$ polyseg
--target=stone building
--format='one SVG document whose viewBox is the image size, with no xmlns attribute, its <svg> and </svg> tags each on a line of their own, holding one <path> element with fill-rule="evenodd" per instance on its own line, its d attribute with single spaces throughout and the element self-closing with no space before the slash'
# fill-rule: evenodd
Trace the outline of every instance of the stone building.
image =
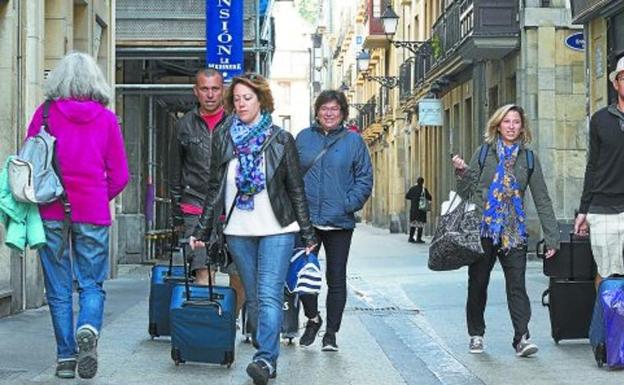
<svg viewBox="0 0 624 385">
<path fill-rule="evenodd" d="M 112 85 L 114 76 L 114 0 L 9 0 L 0 2 L 0 80 L 0 127 L 0 159 L 4 160 L 10 154 L 15 153 L 23 140 L 27 126 L 36 107 L 43 101 L 43 84 L 45 76 L 66 53 L 75 50 L 86 52 L 94 56 Z M 0 225 L 0 316 L 18 312 L 24 309 L 43 305 L 43 281 L 37 254 L 30 250 L 22 254 L 4 246 L 5 230 Z M 112 254 L 114 259 L 116 252 L 113 247 Z"/>
<path fill-rule="evenodd" d="M 561 219 L 571 219 L 578 204 L 586 145 L 585 127 L 586 123 L 584 66 L 585 52 L 564 44 L 569 35 L 582 31 L 581 26 L 572 24 L 568 1 L 510 0 L 365 0 L 352 2 L 356 9 L 355 17 L 342 31 L 328 29 L 323 43 L 341 42 L 329 48 L 335 74 L 330 85 L 337 88 L 343 83 L 350 85 L 349 94 L 370 149 L 375 171 L 374 193 L 365 210 L 365 219 L 394 231 L 406 231 L 407 203 L 404 198 L 405 192 L 421 175 L 435 199 L 429 225 L 436 224 L 440 204 L 455 186 L 449 159 L 449 153 L 458 153 L 468 159 L 481 142 L 485 125 L 491 113 L 505 103 L 516 103 L 525 107 L 534 136 L 532 147 L 541 159 L 557 217 Z M 423 100 L 436 100 L 442 125 L 419 125 Z M 389 5 L 398 19 L 398 24 L 393 34 L 387 32 L 382 21 Z M 529 203 L 530 232 L 535 235 L 539 229 L 533 205 Z M 356 56 L 366 59 L 366 67 L 357 72 Z"/>
</svg>

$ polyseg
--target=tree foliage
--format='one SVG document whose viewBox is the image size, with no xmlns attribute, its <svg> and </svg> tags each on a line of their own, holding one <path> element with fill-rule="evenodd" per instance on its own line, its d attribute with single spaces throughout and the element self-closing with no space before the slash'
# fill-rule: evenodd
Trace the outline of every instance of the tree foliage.
<svg viewBox="0 0 624 385">
<path fill-rule="evenodd" d="M 319 0 L 295 0 L 295 4 L 297 9 L 299 13 L 305 20 L 314 25 L 319 17 Z"/>
</svg>

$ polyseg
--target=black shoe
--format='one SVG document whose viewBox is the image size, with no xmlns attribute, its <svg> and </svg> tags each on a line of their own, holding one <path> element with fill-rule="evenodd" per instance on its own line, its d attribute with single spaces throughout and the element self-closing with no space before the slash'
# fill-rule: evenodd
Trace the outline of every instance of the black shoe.
<svg viewBox="0 0 624 385">
<path fill-rule="evenodd" d="M 80 378 L 89 379 L 94 377 L 98 369 L 97 352 L 96 350 L 97 346 L 97 335 L 91 330 L 87 328 L 82 328 L 77 331 L 76 338 L 78 346 L 77 371 Z"/>
<path fill-rule="evenodd" d="M 322 351 L 332 351 L 336 352 L 338 351 L 338 347 L 336 343 L 336 338 L 335 333 L 330 332 L 326 332 L 322 340 Z"/>
<path fill-rule="evenodd" d="M 276 372 L 274 369 L 273 373 L 270 373 L 270 368 L 263 360 L 258 360 L 254 361 L 248 365 L 246 370 L 248 375 L 253 379 L 255 385 L 267 385 L 269 378 L 276 378 Z"/>
<path fill-rule="evenodd" d="M 426 242 L 421 239 L 417 239 L 415 242 L 416 243 L 423 244 Z"/>
<path fill-rule="evenodd" d="M 76 364 L 76 359 L 66 359 L 64 360 L 58 360 L 55 375 L 59 378 L 67 379 L 71 379 L 75 378 Z"/>
<path fill-rule="evenodd" d="M 318 322 L 316 322 L 311 319 L 307 321 L 305 330 L 303 334 L 300 338 L 298 343 L 302 346 L 309 346 L 314 343 L 316 337 L 323 323 L 322 318 L 318 314 Z"/>
<path fill-rule="evenodd" d="M 408 241 L 410 243 L 417 243 L 413 238 L 409 238 Z"/>
</svg>

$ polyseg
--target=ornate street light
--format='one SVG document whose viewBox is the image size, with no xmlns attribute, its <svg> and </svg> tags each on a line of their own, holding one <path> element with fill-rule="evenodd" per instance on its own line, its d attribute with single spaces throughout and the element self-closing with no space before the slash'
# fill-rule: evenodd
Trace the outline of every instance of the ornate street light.
<svg viewBox="0 0 624 385">
<path fill-rule="evenodd" d="M 350 104 L 350 106 L 354 107 L 358 112 L 363 113 L 363 112 L 375 107 L 377 105 L 373 103 L 352 103 L 354 104 Z"/>
<path fill-rule="evenodd" d="M 382 22 L 387 39 L 397 48 L 406 48 L 415 55 L 424 56 L 431 54 L 431 46 L 425 41 L 400 41 L 392 40 L 392 38 L 396 33 L 399 17 L 392 8 L 391 5 L 387 5 L 386 9 L 380 18 Z M 418 50 L 422 45 L 423 49 Z"/>
<path fill-rule="evenodd" d="M 362 72 L 363 78 L 368 81 L 374 80 L 379 83 L 383 87 L 391 89 L 399 85 L 399 79 L 394 76 L 373 76 L 367 73 L 370 61 L 370 55 L 367 51 L 363 50 L 357 54 L 356 59 L 356 63 L 358 71 Z"/>
<path fill-rule="evenodd" d="M 362 49 L 357 55 L 356 58 L 356 62 L 357 70 L 361 72 L 366 72 L 368 69 L 370 62 L 370 54 L 366 51 Z"/>
</svg>

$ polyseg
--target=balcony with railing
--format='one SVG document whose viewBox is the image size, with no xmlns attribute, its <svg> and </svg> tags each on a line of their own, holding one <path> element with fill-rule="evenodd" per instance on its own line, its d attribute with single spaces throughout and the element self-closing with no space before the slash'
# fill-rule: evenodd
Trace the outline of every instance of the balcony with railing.
<svg viewBox="0 0 624 385">
<path fill-rule="evenodd" d="M 431 70 L 458 56 L 465 60 L 480 59 L 499 59 L 511 52 L 519 46 L 520 32 L 517 16 L 518 10 L 517 0 L 454 0 L 445 10 L 434 24 L 432 37 L 417 52 L 414 58 L 414 69 L 413 82 L 416 87 L 424 81 Z M 430 50 L 428 55 L 425 50 Z"/>
<path fill-rule="evenodd" d="M 386 7 L 390 2 L 390 0 L 366 0 L 366 12 L 364 20 L 364 34 L 363 49 L 370 49 L 387 47 L 389 42 L 386 37 L 382 21 L 381 21 L 380 17 Z"/>
</svg>

